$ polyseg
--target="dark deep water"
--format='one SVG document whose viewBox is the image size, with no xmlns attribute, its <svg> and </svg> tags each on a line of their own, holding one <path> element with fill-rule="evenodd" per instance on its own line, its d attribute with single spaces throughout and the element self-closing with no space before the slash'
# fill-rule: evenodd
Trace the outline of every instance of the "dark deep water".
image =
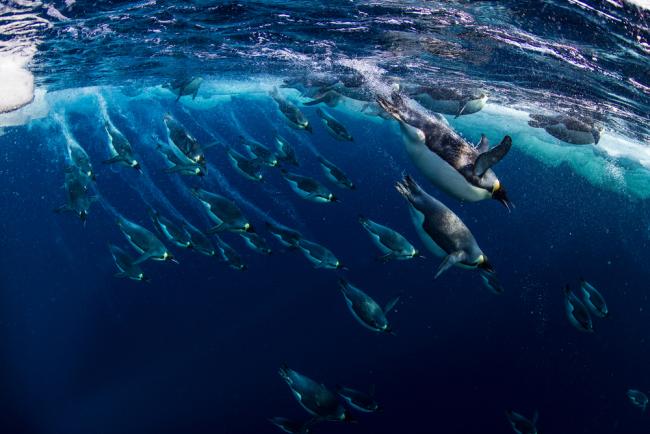
<svg viewBox="0 0 650 434">
<path fill-rule="evenodd" d="M 639 52 L 634 56 L 613 58 L 590 69 L 553 69 L 558 56 L 533 60 L 538 76 L 548 69 L 567 79 L 563 88 L 555 82 L 547 100 L 536 98 L 541 82 L 509 68 L 510 78 L 497 68 L 500 53 L 481 68 L 467 56 L 419 59 L 441 69 L 449 82 L 460 69 L 466 82 L 483 84 L 495 93 L 493 108 L 449 122 L 475 144 L 483 131 L 496 144 L 505 133 L 513 136 L 514 148 L 495 169 L 517 207 L 510 214 L 494 200 L 463 204 L 427 183 L 406 155 L 397 123 L 360 114 L 349 107 L 325 108 L 348 128 L 355 142 L 338 142 L 325 132 L 313 107 L 300 107 L 314 126 L 313 135 L 290 128 L 266 92 L 292 72 L 291 60 L 274 58 L 250 61 L 256 46 L 242 35 L 287 5 L 280 2 L 139 2 L 80 2 L 68 9 L 54 2 L 71 21 L 56 22 L 47 32 L 33 63 L 38 89 L 48 88 L 45 114 L 27 116 L 24 122 L 6 122 L 0 141 L 0 279 L 0 432 L 9 434 L 168 433 L 280 433 L 266 419 L 275 416 L 308 419 L 277 372 L 282 363 L 332 388 L 339 384 L 366 391 L 374 386 L 383 412 L 358 415 L 358 424 L 319 423 L 314 433 L 512 433 L 504 412 L 510 408 L 530 417 L 538 410 L 540 433 L 647 434 L 650 415 L 631 405 L 625 394 L 629 388 L 650 391 L 649 297 L 650 175 L 648 164 L 648 92 L 597 71 L 615 72 L 648 86 L 647 13 L 630 5 L 593 4 L 628 21 L 633 34 L 617 33 L 620 24 L 568 2 L 498 2 L 497 12 L 486 2 L 420 3 L 421 7 L 453 8 L 473 13 L 471 32 L 492 25 L 499 9 L 519 17 L 509 25 L 540 31 L 546 40 L 569 46 L 572 40 L 606 52 L 611 43 L 601 28 Z M 240 273 L 205 255 L 171 247 L 180 264 L 146 261 L 150 284 L 112 277 L 116 270 L 106 243 L 130 249 L 115 223 L 117 213 L 152 230 L 147 206 L 206 230 L 211 224 L 187 187 L 199 187 L 233 198 L 275 250 L 271 257 L 248 250 L 236 233 L 222 236 L 243 255 L 249 270 Z M 434 281 L 440 259 L 425 251 L 410 221 L 407 205 L 393 187 L 406 171 L 462 218 L 494 265 L 507 292 L 499 296 L 485 290 L 476 272 L 453 268 Z M 277 131 L 295 145 L 301 165 L 296 171 L 324 180 L 313 151 L 335 162 L 357 183 L 356 192 L 327 184 L 342 203 L 317 204 L 299 199 L 274 168 L 264 168 L 265 183 L 253 183 L 233 171 L 224 151 L 243 135 L 270 146 Z M 313 46 L 322 35 L 313 31 L 314 21 L 371 15 L 372 38 L 337 36 L 326 55 L 373 60 L 393 76 L 401 71 L 386 58 L 387 46 L 373 38 L 382 32 L 381 16 L 411 19 L 397 2 L 333 2 L 329 8 L 301 1 L 289 15 L 304 14 L 304 28 L 265 35 L 274 49 L 300 46 L 298 35 Z M 110 36 L 115 45 L 96 42 L 104 59 L 92 59 L 86 39 L 64 38 L 75 27 L 99 28 L 113 16 L 134 13 L 133 34 L 164 21 L 160 40 L 188 32 L 206 3 L 222 3 L 204 19 L 223 30 L 218 36 L 228 48 L 189 38 L 180 52 L 162 53 L 147 75 L 146 55 L 127 50 L 123 31 Z M 499 109 L 545 106 L 560 94 L 562 104 L 604 116 L 605 134 L 600 145 L 576 148 L 526 126 L 519 113 Z M 172 113 L 201 143 L 221 142 L 206 151 L 210 174 L 203 179 L 164 173 L 165 163 L 153 146 L 165 135 L 162 117 Z M 73 139 L 86 149 L 97 173 L 96 192 L 102 198 L 92 206 L 85 226 L 75 215 L 51 212 L 64 201 L 65 144 Z M 398 293 L 403 295 L 390 316 L 396 337 L 367 331 L 353 319 L 336 284 L 339 274 L 383 304 Z M 594 320 L 594 334 L 578 333 L 566 319 L 562 288 L 569 281 L 574 288 L 582 275 L 606 297 L 612 317 Z M 350 271 L 315 270 L 300 253 L 282 248 L 263 228 L 268 218 L 301 231 L 305 238 L 327 245 Z M 378 252 L 356 219 L 359 213 L 399 231 L 426 255 L 426 259 L 377 262 Z M 143 167 L 143 173 L 101 164 L 107 157 L 106 115 L 131 142 Z M 159 85 L 178 75 L 174 61 L 207 78 L 195 104 L 186 96 L 179 102 Z M 452 12 L 459 21 L 453 25 L 402 22 L 406 35 L 437 34 L 444 41 L 465 22 Z M 539 24 L 537 3 L 564 13 L 561 32 Z M 198 47 L 227 56 L 222 67 L 200 56 L 186 56 Z M 124 84 L 130 55 L 134 62 L 129 84 L 140 92 L 131 98 L 115 87 Z M 319 63 L 322 53 L 312 48 L 309 55 Z M 37 113 L 38 97 L 26 113 Z M 404 77 L 422 73 L 415 65 Z"/>
</svg>

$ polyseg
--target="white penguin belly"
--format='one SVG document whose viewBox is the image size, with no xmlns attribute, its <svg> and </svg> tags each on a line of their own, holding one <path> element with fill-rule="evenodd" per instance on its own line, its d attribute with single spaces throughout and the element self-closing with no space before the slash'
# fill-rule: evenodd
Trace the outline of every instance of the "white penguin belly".
<svg viewBox="0 0 650 434">
<path fill-rule="evenodd" d="M 459 102 L 455 100 L 438 100 L 434 99 L 429 95 L 424 94 L 417 98 L 418 102 L 428 109 L 435 112 L 447 114 L 454 115 L 458 112 L 459 108 Z"/>
<path fill-rule="evenodd" d="M 406 141 L 406 147 L 407 153 L 412 161 L 422 174 L 432 183 L 445 192 L 461 200 L 473 202 L 491 198 L 491 194 L 488 190 L 477 187 L 469 183 L 463 175 L 434 152 L 428 149 L 424 143 L 414 143 L 411 141 Z"/>
</svg>

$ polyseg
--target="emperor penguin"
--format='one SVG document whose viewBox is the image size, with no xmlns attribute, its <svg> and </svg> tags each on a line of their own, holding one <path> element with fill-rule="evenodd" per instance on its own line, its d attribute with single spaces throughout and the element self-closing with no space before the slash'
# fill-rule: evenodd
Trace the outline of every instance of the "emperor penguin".
<svg viewBox="0 0 650 434">
<path fill-rule="evenodd" d="M 392 101 L 379 96 L 378 104 L 398 121 L 403 134 L 407 153 L 420 172 L 434 185 L 451 196 L 463 201 L 473 202 L 491 198 L 497 200 L 509 209 L 511 204 L 501 183 L 491 168 L 503 158 L 511 149 L 512 141 L 509 136 L 505 136 L 500 144 L 491 149 L 481 152 L 464 139 L 438 117 L 427 116 L 409 107 L 399 94 L 393 92 Z"/>
</svg>

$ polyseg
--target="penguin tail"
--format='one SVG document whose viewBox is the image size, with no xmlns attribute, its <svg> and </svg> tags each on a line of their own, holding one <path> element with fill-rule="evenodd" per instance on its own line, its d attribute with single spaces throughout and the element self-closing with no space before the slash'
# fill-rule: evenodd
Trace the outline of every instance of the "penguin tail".
<svg viewBox="0 0 650 434">
<path fill-rule="evenodd" d="M 283 363 L 279 369 L 279 374 L 282 378 L 287 379 L 289 375 L 289 371 L 290 369 L 286 363 Z"/>
<path fill-rule="evenodd" d="M 420 188 L 418 184 L 412 178 L 409 174 L 405 174 L 402 180 L 396 183 L 396 188 L 399 193 L 405 198 L 410 201 L 413 201 L 414 199 L 413 193 L 419 190 Z"/>
</svg>

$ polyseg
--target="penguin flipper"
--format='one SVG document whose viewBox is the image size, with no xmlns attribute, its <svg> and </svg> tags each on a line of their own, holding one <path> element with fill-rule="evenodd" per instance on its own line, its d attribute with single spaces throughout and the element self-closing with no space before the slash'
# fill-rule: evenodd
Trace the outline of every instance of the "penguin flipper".
<svg viewBox="0 0 650 434">
<path fill-rule="evenodd" d="M 395 306 L 398 302 L 400 298 L 400 296 L 397 296 L 389 301 L 386 305 L 384 309 L 384 314 L 388 314 Z"/>
<path fill-rule="evenodd" d="M 437 279 L 442 273 L 450 268 L 454 265 L 466 259 L 467 255 L 464 251 L 458 251 L 450 253 L 448 256 L 447 255 L 439 267 L 434 279 Z"/>
<path fill-rule="evenodd" d="M 466 99 L 459 102 L 459 108 L 455 116 L 455 119 L 461 116 L 465 110 L 469 100 Z"/>
<path fill-rule="evenodd" d="M 512 146 L 512 141 L 510 136 L 505 136 L 500 144 L 490 150 L 479 155 L 475 162 L 473 171 L 475 176 L 481 176 L 490 168 L 501 160 L 510 150 Z"/>
<path fill-rule="evenodd" d="M 477 146 L 477 150 L 481 155 L 489 150 L 489 141 L 485 135 L 486 134 L 481 134 L 481 139 L 478 145 Z"/>
</svg>

